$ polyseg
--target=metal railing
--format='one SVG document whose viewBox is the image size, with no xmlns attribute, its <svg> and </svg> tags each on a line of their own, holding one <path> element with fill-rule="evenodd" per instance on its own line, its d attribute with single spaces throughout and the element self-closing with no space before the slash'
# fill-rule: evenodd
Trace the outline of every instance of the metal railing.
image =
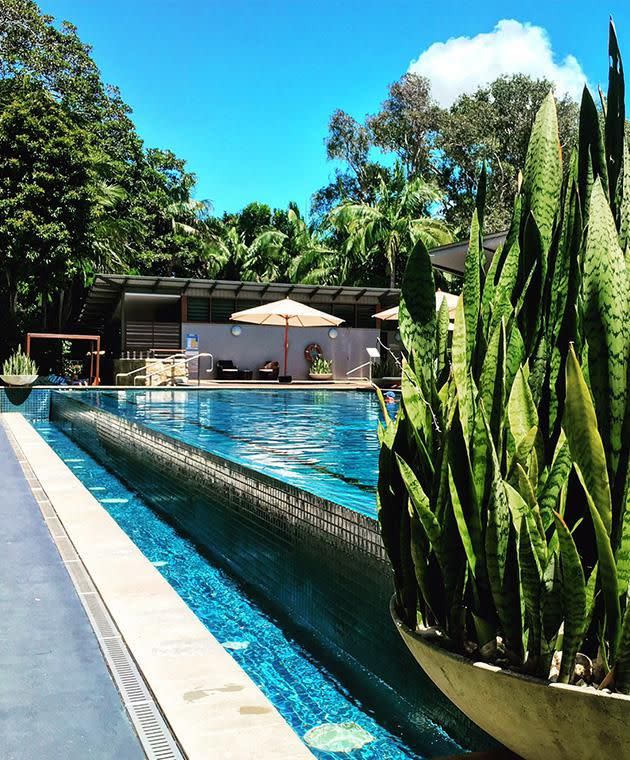
<svg viewBox="0 0 630 760">
<path fill-rule="evenodd" d="M 118 386 L 120 378 L 133 378 L 132 385 L 136 386 L 136 381 L 143 380 L 145 384 L 154 377 L 168 372 L 168 364 L 170 361 L 170 377 L 171 381 L 170 385 L 176 386 L 176 368 L 188 365 L 192 361 L 197 361 L 197 385 L 199 386 L 201 382 L 200 359 L 206 357 L 210 358 L 210 367 L 206 372 L 212 372 L 214 363 L 213 354 L 205 352 L 200 352 L 190 356 L 181 352 L 162 358 L 163 359 L 156 358 L 149 360 L 142 366 L 125 373 L 117 373 L 115 380 Z M 147 374 L 146 370 L 159 362 L 167 365 Z"/>
<path fill-rule="evenodd" d="M 372 369 L 375 361 L 380 361 L 380 353 L 378 349 L 369 347 L 365 347 L 369 357 L 368 361 L 346 372 L 346 377 L 366 367 L 369 367 L 368 377 L 363 376 L 357 379 L 365 380 L 372 384 Z"/>
</svg>

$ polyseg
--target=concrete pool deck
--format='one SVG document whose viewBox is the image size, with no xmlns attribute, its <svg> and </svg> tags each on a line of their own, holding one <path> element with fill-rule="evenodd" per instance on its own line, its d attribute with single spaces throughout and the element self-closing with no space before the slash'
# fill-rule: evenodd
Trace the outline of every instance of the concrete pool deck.
<svg viewBox="0 0 630 760">
<path fill-rule="evenodd" d="M 101 653 L 96 637 L 53 542 L 40 510 L 4 431 L 0 426 L 0 471 L 4 495 L 0 502 L 2 557 L 0 564 L 0 703 L 0 744 L 4 760 L 42 758 L 75 760 L 116 757 L 141 760 L 144 754 Z"/>
<path fill-rule="evenodd" d="M 141 553 L 99 503 L 20 414 L 4 414 L 1 419 L 16 439 L 103 600 L 185 755 L 191 760 L 210 758 L 301 760 L 313 756 L 264 695 L 190 610 L 169 584 Z M 93 757 L 134 757 L 120 752 Z M 21 757 L 53 757 L 44 752 Z M 83 745 L 81 757 L 89 757 Z"/>
</svg>

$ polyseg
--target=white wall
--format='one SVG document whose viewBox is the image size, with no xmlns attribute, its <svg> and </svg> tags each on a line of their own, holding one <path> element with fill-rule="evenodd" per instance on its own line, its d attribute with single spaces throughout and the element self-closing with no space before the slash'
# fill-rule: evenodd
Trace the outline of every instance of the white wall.
<svg viewBox="0 0 630 760">
<path fill-rule="evenodd" d="M 284 345 L 284 328 L 241 324 L 241 334 L 237 337 L 231 334 L 232 324 L 182 323 L 182 346 L 186 345 L 187 333 L 199 335 L 199 351 L 212 353 L 215 361 L 231 359 L 239 369 L 252 369 L 256 378 L 256 370 L 269 360 L 277 360 L 280 364 L 280 373 L 283 373 Z M 349 328 L 341 326 L 337 328 L 338 336 L 333 340 L 328 335 L 329 327 L 313 328 L 289 328 L 288 373 L 298 379 L 308 378 L 308 365 L 304 357 L 304 350 L 309 343 L 318 343 L 322 348 L 324 357 L 333 361 L 333 374 L 336 379 L 343 379 L 348 370 L 368 360 L 365 347 L 376 347 L 379 330 L 372 328 Z M 191 376 L 196 376 L 196 366 L 191 362 Z M 360 371 L 350 377 L 361 377 Z M 202 378 L 204 373 L 202 363 Z"/>
</svg>

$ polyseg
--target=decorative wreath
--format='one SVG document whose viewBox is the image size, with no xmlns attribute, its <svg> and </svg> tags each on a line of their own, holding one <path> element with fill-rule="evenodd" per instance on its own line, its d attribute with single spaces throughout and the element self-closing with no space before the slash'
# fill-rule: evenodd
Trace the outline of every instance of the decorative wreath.
<svg viewBox="0 0 630 760">
<path fill-rule="evenodd" d="M 309 343 L 306 347 L 304 351 L 304 355 L 307 362 L 311 364 L 317 359 L 323 357 L 323 353 L 322 349 L 320 345 L 316 343 Z"/>
</svg>

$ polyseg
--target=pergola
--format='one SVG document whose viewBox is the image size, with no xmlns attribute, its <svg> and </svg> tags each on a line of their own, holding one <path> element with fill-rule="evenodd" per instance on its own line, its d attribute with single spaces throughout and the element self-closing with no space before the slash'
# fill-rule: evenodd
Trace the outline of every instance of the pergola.
<svg viewBox="0 0 630 760">
<path fill-rule="evenodd" d="M 94 385 L 98 385 L 100 381 L 100 341 L 101 339 L 99 335 L 74 334 L 50 333 L 28 333 L 26 337 L 26 354 L 30 357 L 31 339 L 77 340 L 90 341 L 90 384 Z M 92 350 L 94 342 L 96 345 L 96 351 Z M 96 359 L 94 363 L 94 355 L 96 355 Z"/>
</svg>

